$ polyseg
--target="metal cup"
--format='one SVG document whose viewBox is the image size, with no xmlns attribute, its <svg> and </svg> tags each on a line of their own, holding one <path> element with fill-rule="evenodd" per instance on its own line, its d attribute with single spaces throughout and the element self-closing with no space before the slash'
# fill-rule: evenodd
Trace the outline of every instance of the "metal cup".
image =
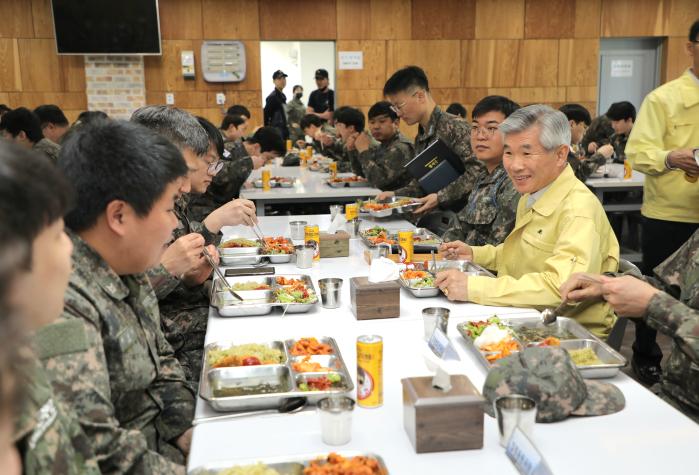
<svg viewBox="0 0 699 475">
<path fill-rule="evenodd" d="M 359 229 L 361 221 L 359 218 L 355 218 L 347 222 L 346 228 L 348 231 L 351 237 L 355 238 L 359 236 Z"/>
<path fill-rule="evenodd" d="M 531 439 L 537 415 L 537 406 L 535 401 L 531 398 L 523 395 L 513 394 L 497 398 L 493 403 L 498 425 L 499 437 L 499 444 L 505 448 L 515 428 L 519 427 L 521 431 Z"/>
<path fill-rule="evenodd" d="M 335 221 L 334 220 L 338 214 L 343 212 L 344 206 L 342 205 L 331 205 L 329 206 L 331 217 L 331 221 Z"/>
<path fill-rule="evenodd" d="M 380 243 L 374 247 L 370 248 L 371 259 L 377 259 L 381 257 L 388 257 L 391 253 L 391 245 L 384 243 Z"/>
<path fill-rule="evenodd" d="M 305 221 L 293 221 L 289 223 L 291 239 L 294 240 L 303 240 L 305 237 L 304 233 L 305 231 L 305 227 L 308 223 Z"/>
<path fill-rule="evenodd" d="M 293 248 L 295 248 L 296 262 L 296 266 L 301 269 L 307 269 L 312 267 L 313 263 L 314 252 L 315 252 L 314 246 L 304 245 L 298 245 Z"/>
<path fill-rule="evenodd" d="M 341 292 L 343 280 L 339 278 L 325 278 L 318 281 L 322 307 L 327 308 L 339 308 L 341 305 Z"/>
<path fill-rule="evenodd" d="M 328 445 L 343 445 L 351 441 L 352 425 L 352 414 L 355 403 L 350 397 L 341 396 L 322 399 L 317 403 L 317 409 L 320 416 L 322 442 Z"/>
<path fill-rule="evenodd" d="M 438 327 L 443 331 L 445 335 L 447 334 L 448 322 L 450 313 L 450 309 L 439 307 L 429 307 L 423 309 L 422 312 L 424 327 L 424 338 L 427 342 L 432 336 L 436 327 Z"/>
</svg>

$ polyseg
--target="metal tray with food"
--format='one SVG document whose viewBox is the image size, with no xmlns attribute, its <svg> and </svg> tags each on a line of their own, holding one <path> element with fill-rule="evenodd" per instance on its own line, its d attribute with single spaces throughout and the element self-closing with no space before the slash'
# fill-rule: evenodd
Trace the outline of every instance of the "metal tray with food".
<svg viewBox="0 0 699 475">
<path fill-rule="evenodd" d="M 364 230 L 359 233 L 363 243 L 371 249 L 379 244 L 386 244 L 391 245 L 392 253 L 398 252 L 398 241 L 396 235 L 391 231 L 381 226 L 373 226 Z"/>
<path fill-rule="evenodd" d="M 479 265 L 467 260 L 440 260 L 436 262 L 436 272 L 449 269 L 456 269 L 469 275 L 474 276 L 479 276 L 496 277 L 491 272 Z M 435 273 L 432 262 L 428 261 L 428 271 Z"/>
<path fill-rule="evenodd" d="M 239 301 L 225 289 L 218 277 L 214 276 L 210 297 L 211 305 L 217 309 L 219 316 L 223 317 L 256 316 L 269 314 L 276 307 L 280 307 L 287 313 L 302 313 L 307 312 L 317 304 L 318 298 L 311 279 L 308 275 L 292 275 L 262 276 L 253 275 L 245 276 L 226 277 L 226 280 L 231 287 L 243 300 Z"/>
<path fill-rule="evenodd" d="M 500 317 L 494 316 L 486 320 L 464 322 L 457 324 L 457 330 L 465 340 L 467 347 L 486 368 L 489 368 L 492 363 L 497 360 L 508 356 L 521 350 L 524 346 L 522 342 L 518 339 L 510 327 Z"/>
<path fill-rule="evenodd" d="M 427 271 L 423 270 L 415 270 L 407 269 L 399 273 L 399 281 L 402 287 L 418 298 L 434 297 L 440 294 L 440 289 L 435 286 L 433 275 Z"/>
<path fill-rule="evenodd" d="M 344 177 L 329 178 L 326 182 L 329 186 L 334 188 L 357 187 L 365 187 L 369 186 L 368 182 L 365 178 L 357 176 L 346 176 Z"/>
<path fill-rule="evenodd" d="M 399 196 L 395 196 L 384 200 L 379 201 L 373 200 L 362 201 L 359 210 L 360 212 L 370 214 L 372 217 L 381 218 L 389 217 L 393 215 L 403 215 L 419 206 L 421 203 L 414 198 Z"/>
<path fill-rule="evenodd" d="M 218 475 L 243 474 L 286 475 L 324 475 L 347 474 L 390 475 L 383 459 L 377 454 L 352 451 L 331 452 L 331 453 L 290 456 L 283 456 L 259 458 L 244 458 L 227 461 L 220 461 L 208 463 L 192 469 L 188 474 L 192 475 Z M 338 467 L 335 471 L 331 470 L 334 466 Z"/>
<path fill-rule="evenodd" d="M 560 346 L 568 351 L 582 376 L 586 378 L 607 378 L 615 376 L 627 362 L 625 358 L 574 320 L 566 317 L 559 317 L 552 325 L 544 325 L 540 317 L 520 318 L 506 318 L 494 317 L 485 321 L 473 322 L 465 322 L 457 325 L 457 329 L 466 341 L 467 346 L 477 355 L 482 363 L 487 367 L 497 358 L 488 358 L 488 352 L 479 347 L 473 336 L 481 336 L 487 326 L 495 324 L 508 330 L 521 348 L 532 346 Z"/>
<path fill-rule="evenodd" d="M 206 346 L 199 391 L 200 397 L 208 401 L 214 410 L 225 412 L 230 411 L 245 411 L 278 407 L 289 398 L 305 397 L 308 404 L 316 404 L 320 399 L 333 395 L 350 395 L 354 389 L 354 384 L 335 340 L 329 337 L 306 337 L 289 340 L 241 344 L 229 341 L 212 343 Z"/>
<path fill-rule="evenodd" d="M 260 240 L 233 236 L 222 242 L 218 247 L 221 263 L 228 266 L 241 265 L 257 265 L 264 262 L 277 263 L 290 263 L 294 250 L 293 242 L 288 238 L 284 237 L 266 237 L 264 243 Z"/>
<path fill-rule="evenodd" d="M 432 251 L 437 252 L 443 241 L 440 236 L 425 228 L 415 228 L 413 231 L 413 245 L 415 253 L 428 253 Z"/>
<path fill-rule="evenodd" d="M 270 187 L 292 188 L 295 182 L 295 178 L 291 177 L 274 176 L 270 178 Z M 263 181 L 260 179 L 253 181 L 254 188 L 263 188 Z"/>
</svg>

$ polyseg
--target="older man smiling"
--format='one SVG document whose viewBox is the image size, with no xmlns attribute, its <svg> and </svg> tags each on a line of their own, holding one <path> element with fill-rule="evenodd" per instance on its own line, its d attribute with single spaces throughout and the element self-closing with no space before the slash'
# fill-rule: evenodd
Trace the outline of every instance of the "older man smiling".
<svg viewBox="0 0 699 475">
<path fill-rule="evenodd" d="M 451 257 L 471 260 L 498 273 L 496 278 L 468 276 L 455 269 L 438 273 L 436 282 L 450 300 L 472 301 L 478 304 L 543 308 L 557 306 L 561 301 L 559 286 L 574 272 L 580 271 L 601 273 L 617 271 L 620 248 L 599 200 L 575 176 L 567 162 L 570 140 L 570 127 L 564 114 L 545 105 L 532 105 L 513 112 L 500 126 L 505 142 L 503 164 L 516 189 L 523 195 L 518 204 L 515 227 L 501 245 L 472 246 L 460 242 L 446 243 L 441 250 Z M 596 301 L 569 307 L 562 314 L 575 318 L 598 336 L 606 337 L 614 322 L 614 315 L 607 303 Z"/>
</svg>

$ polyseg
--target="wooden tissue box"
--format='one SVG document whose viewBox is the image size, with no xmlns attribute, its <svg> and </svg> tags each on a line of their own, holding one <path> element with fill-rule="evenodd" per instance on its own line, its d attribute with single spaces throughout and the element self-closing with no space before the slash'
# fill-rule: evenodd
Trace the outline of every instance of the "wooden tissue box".
<svg viewBox="0 0 699 475">
<path fill-rule="evenodd" d="M 483 448 L 484 399 L 465 375 L 451 375 L 452 388 L 448 393 L 432 387 L 432 377 L 417 377 L 402 379 L 403 395 L 404 427 L 417 453 L 423 453 L 475 449 Z"/>
<path fill-rule="evenodd" d="M 350 283 L 351 309 L 357 320 L 395 318 L 400 316 L 400 284 L 396 281 L 392 281 L 376 283 L 372 283 L 368 281 L 368 277 L 352 277 Z"/>
<path fill-rule="evenodd" d="M 324 258 L 349 257 L 349 239 L 350 237 L 348 233 L 344 231 L 339 231 L 334 234 L 320 233 L 320 257 Z"/>
</svg>

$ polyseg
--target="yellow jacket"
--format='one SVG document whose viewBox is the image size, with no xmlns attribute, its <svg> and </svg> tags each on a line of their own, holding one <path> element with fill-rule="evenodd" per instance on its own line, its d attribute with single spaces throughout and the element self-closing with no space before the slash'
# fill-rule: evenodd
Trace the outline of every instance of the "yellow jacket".
<svg viewBox="0 0 699 475">
<path fill-rule="evenodd" d="M 678 222 L 699 223 L 699 182 L 691 183 L 684 180 L 684 172 L 680 170 L 670 171 L 665 167 L 665 160 L 669 152 L 678 149 L 699 147 L 699 86 L 691 71 L 687 70 L 682 76 L 659 87 L 647 95 L 643 102 L 626 146 L 625 153 L 634 169 L 647 175 L 644 184 L 644 196 L 642 214 L 650 218 Z"/>
<path fill-rule="evenodd" d="M 526 209 L 529 194 L 522 196 L 518 204 L 515 227 L 502 244 L 473 247 L 474 262 L 497 272 L 498 278 L 480 277 L 468 277 L 468 299 L 478 304 L 535 308 L 539 310 L 559 305 L 561 300 L 559 289 L 572 272 L 589 272 L 593 273 L 616 272 L 618 268 L 619 245 L 600 202 L 574 174 L 568 165 L 561 174 L 535 203 L 532 208 Z M 567 309 L 563 314 L 575 319 L 598 336 L 606 337 L 615 320 L 613 312 L 606 302 L 587 302 Z"/>
</svg>

